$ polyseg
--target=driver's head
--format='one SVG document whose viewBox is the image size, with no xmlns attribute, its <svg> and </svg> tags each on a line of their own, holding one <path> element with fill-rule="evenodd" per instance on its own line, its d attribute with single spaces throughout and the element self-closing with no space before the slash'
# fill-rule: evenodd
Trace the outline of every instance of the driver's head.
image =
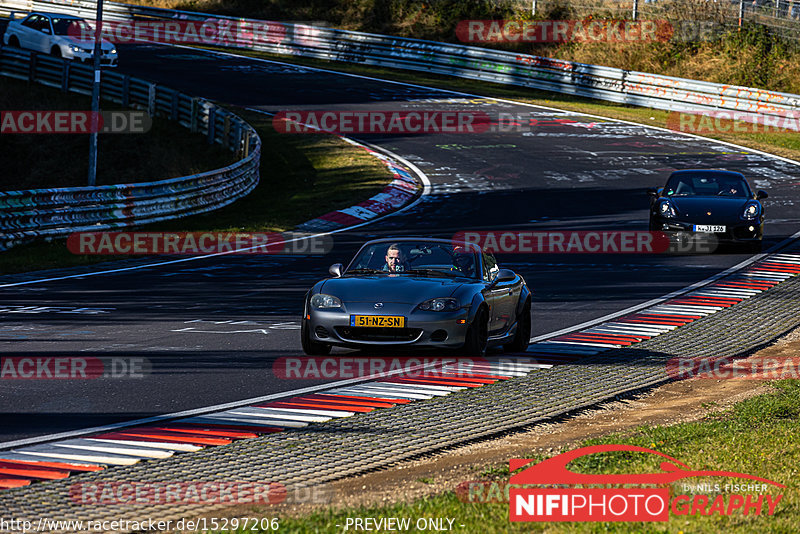
<svg viewBox="0 0 800 534">
<path fill-rule="evenodd" d="M 398 266 L 402 266 L 404 261 L 404 257 L 402 252 L 397 244 L 393 244 L 388 247 L 385 259 L 388 267 L 389 271 L 393 272 L 398 270 Z M 399 269 L 402 270 L 402 267 Z"/>
<path fill-rule="evenodd" d="M 473 260 L 472 253 L 467 250 L 463 245 L 456 245 L 453 249 L 453 261 L 456 267 L 466 274 L 471 275 L 473 270 Z"/>
</svg>

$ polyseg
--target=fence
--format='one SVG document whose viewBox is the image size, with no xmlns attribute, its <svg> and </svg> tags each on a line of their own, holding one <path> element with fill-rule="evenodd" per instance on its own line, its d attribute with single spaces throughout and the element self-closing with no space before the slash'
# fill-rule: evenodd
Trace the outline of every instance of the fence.
<svg viewBox="0 0 800 534">
<path fill-rule="evenodd" d="M 146 224 L 195 214 L 216 209 L 247 195 L 258 183 L 261 140 L 253 128 L 235 115 L 205 100 L 183 94 L 175 90 L 115 72 L 104 71 L 101 98 L 146 111 L 152 116 L 162 116 L 178 122 L 192 131 L 205 135 L 209 143 L 215 143 L 234 151 L 240 159 L 230 166 L 198 174 L 154 182 L 88 187 L 62 188 L 0 192 L 0 251 L 37 238 L 61 237 L 77 231 L 91 231 Z M 0 75 L 43 84 L 63 90 L 90 95 L 94 73 L 90 67 L 14 48 L 0 46 Z"/>
</svg>

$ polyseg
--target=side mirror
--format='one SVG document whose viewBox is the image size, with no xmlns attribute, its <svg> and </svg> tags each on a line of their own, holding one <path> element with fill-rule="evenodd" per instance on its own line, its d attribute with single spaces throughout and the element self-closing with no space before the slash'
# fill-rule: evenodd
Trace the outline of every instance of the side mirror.
<svg viewBox="0 0 800 534">
<path fill-rule="evenodd" d="M 51 32 L 49 28 L 46 27 L 41 29 L 42 32 L 49 35 Z"/>
<path fill-rule="evenodd" d="M 757 192 L 756 199 L 759 200 L 760 200 L 768 198 L 768 194 L 766 191 L 760 190 Z"/>
<path fill-rule="evenodd" d="M 500 269 L 497 274 L 491 285 L 492 287 L 500 283 L 512 281 L 516 279 L 516 275 L 513 270 L 507 269 Z"/>
<path fill-rule="evenodd" d="M 337 278 L 342 276 L 343 266 L 341 263 L 337 263 L 332 265 L 329 267 L 329 274 Z"/>
</svg>

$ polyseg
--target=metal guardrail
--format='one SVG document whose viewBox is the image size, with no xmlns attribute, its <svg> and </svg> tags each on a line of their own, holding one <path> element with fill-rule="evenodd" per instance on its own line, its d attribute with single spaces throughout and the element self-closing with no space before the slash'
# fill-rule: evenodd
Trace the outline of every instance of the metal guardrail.
<svg viewBox="0 0 800 534">
<path fill-rule="evenodd" d="M 227 21 L 239 37 L 237 41 L 226 42 L 226 46 L 251 49 L 273 53 L 434 73 L 505 84 L 515 85 L 633 105 L 666 110 L 687 111 L 722 110 L 741 112 L 746 119 L 757 120 L 766 116 L 783 117 L 800 109 L 800 95 L 685 79 L 491 49 L 295 24 L 226 17 L 202 13 L 172 10 L 109 2 L 105 5 L 109 20 L 160 19 L 195 21 Z M 0 8 L 0 14 L 14 10 L 38 10 L 61 11 L 94 19 L 94 2 L 67 0 L 8 0 Z"/>
<path fill-rule="evenodd" d="M 111 71 L 104 71 L 101 98 L 146 111 L 152 116 L 163 116 L 179 123 L 192 131 L 204 134 L 210 143 L 216 143 L 236 152 L 241 159 L 232 165 L 203 173 L 154 182 L 88 187 L 60 188 L 0 192 L 0 251 L 37 238 L 62 237 L 77 231 L 92 231 L 146 224 L 201 213 L 222 207 L 248 194 L 258 184 L 261 142 L 255 130 L 236 115 L 203 99 L 189 96 L 172 89 Z M 15 48 L 0 46 L 0 75 L 38 83 L 77 93 L 90 95 L 94 71 L 89 67 Z"/>
</svg>

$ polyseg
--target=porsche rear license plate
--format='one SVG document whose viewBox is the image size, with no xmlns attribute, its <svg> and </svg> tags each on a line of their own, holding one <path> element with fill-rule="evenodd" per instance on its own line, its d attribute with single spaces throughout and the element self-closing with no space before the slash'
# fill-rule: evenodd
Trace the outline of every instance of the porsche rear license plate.
<svg viewBox="0 0 800 534">
<path fill-rule="evenodd" d="M 405 317 L 399 316 L 375 316 L 351 315 L 350 322 L 350 326 L 357 327 L 377 327 L 400 328 L 405 327 Z"/>
<path fill-rule="evenodd" d="M 722 225 L 694 225 L 694 232 L 711 233 L 724 233 L 726 230 L 726 226 Z"/>
</svg>

